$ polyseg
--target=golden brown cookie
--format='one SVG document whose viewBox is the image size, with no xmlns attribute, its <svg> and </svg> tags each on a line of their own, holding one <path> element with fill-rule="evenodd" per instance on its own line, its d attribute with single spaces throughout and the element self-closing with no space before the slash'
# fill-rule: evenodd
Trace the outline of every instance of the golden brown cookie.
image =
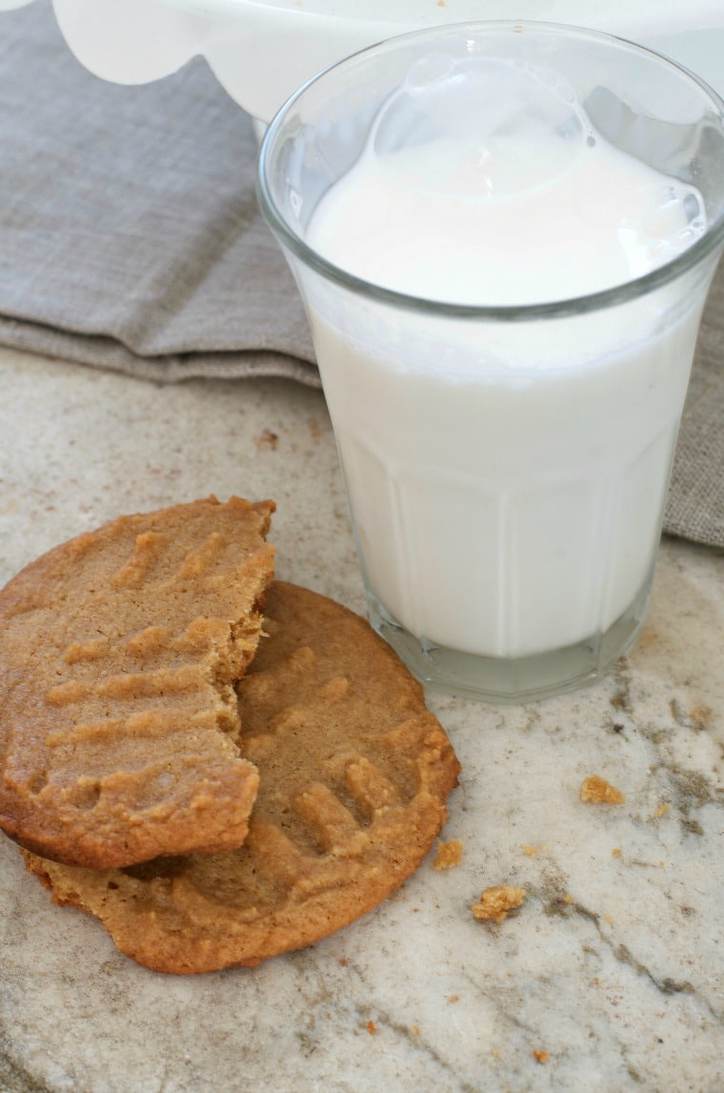
<svg viewBox="0 0 724 1093">
<path fill-rule="evenodd" d="M 264 542 L 274 504 L 233 498 L 223 505 L 214 497 L 148 514 L 124 517 L 61 545 L 28 566 L 0 592 L 0 828 L 25 847 L 57 861 L 97 868 L 128 865 L 163 854 L 226 849 L 243 842 L 258 783 L 257 771 L 237 753 L 239 722 L 234 685 L 254 654 L 259 637 L 263 594 L 273 574 L 273 548 Z"/>
<path fill-rule="evenodd" d="M 414 871 L 434 841 L 446 817 L 446 797 L 456 783 L 459 766 L 450 743 L 436 718 L 425 709 L 422 690 L 393 652 L 362 619 L 332 601 L 289 584 L 275 583 L 268 594 L 265 627 L 269 634 L 239 688 L 243 753 L 259 767 L 260 787 L 246 843 L 237 850 L 216 855 L 167 858 L 122 870 L 95 872 L 56 865 L 26 854 L 27 866 L 51 886 L 57 903 L 79 906 L 100 918 L 121 951 L 150 968 L 173 973 L 205 972 L 231 965 L 254 965 L 271 956 L 316 942 L 376 906 Z"/>
</svg>

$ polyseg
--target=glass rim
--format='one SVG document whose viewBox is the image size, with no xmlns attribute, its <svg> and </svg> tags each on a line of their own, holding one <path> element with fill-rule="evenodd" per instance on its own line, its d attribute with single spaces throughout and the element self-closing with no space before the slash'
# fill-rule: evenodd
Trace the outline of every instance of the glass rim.
<svg viewBox="0 0 724 1093">
<path fill-rule="evenodd" d="M 709 101 L 724 127 L 724 100 L 709 84 L 686 67 L 659 52 L 620 36 L 572 25 L 532 20 L 478 20 L 446 24 L 393 36 L 357 51 L 325 68 L 303 83 L 280 107 L 266 130 L 259 153 L 256 188 L 261 209 L 270 227 L 284 245 L 306 265 L 327 279 L 354 292 L 394 306 L 440 316 L 505 322 L 559 317 L 604 309 L 640 297 L 677 278 L 700 263 L 724 241 L 724 210 L 695 243 L 671 260 L 641 276 L 592 293 L 544 302 L 508 305 L 463 304 L 405 293 L 359 277 L 323 257 L 292 228 L 274 200 L 268 176 L 269 161 L 279 133 L 291 108 L 315 85 L 337 70 L 369 55 L 393 50 L 410 39 L 434 38 L 452 32 L 518 31 L 523 28 L 559 35 L 578 36 L 647 54 L 693 83 Z"/>
</svg>

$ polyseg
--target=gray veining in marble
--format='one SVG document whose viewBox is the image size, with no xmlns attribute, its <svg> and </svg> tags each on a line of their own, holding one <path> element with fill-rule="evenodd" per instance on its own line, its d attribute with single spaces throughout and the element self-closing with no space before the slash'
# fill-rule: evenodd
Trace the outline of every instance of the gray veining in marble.
<svg viewBox="0 0 724 1093">
<path fill-rule="evenodd" d="M 97 923 L 77 912 L 55 908 L 6 840 L 0 846 L 0 1090 L 123 1093 L 381 1091 L 525 1091 L 720 1093 L 724 1088 L 724 922 L 721 777 L 724 713 L 724 556 L 672 540 L 662 547 L 650 622 L 638 647 L 609 680 L 595 688 L 536 706 L 502 710 L 437 695 L 431 703 L 451 734 L 464 767 L 462 784 L 452 797 L 447 835 L 464 841 L 463 863 L 445 874 L 426 863 L 398 895 L 373 914 L 312 949 L 258 967 L 187 979 L 154 975 L 120 956 Z M 212 492 L 275 496 L 280 505 L 273 536 L 279 550 L 278 573 L 362 609 L 362 596 L 328 418 L 320 394 L 280 381 L 163 386 L 0 351 L 0 581 L 47 547 L 122 511 L 141 510 Z M 497 927 L 474 922 L 468 907 L 485 885 L 506 882 L 523 885 L 529 897 L 519 913 Z M 577 797 L 581 779 L 594 771 L 606 776 L 627 795 L 622 808 L 582 806 Z M 548 1062 L 536 1062 L 533 1051 L 549 1052 Z"/>
</svg>

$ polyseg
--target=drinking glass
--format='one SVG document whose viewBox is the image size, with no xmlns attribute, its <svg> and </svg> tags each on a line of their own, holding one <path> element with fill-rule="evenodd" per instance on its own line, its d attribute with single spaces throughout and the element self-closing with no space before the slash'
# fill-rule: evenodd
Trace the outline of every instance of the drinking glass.
<svg viewBox="0 0 724 1093">
<path fill-rule="evenodd" d="M 259 158 L 259 197 L 266 217 L 287 256 L 305 303 L 344 474 L 372 624 L 423 682 L 497 701 L 528 701 L 596 680 L 632 645 L 647 608 L 671 466 L 702 310 L 724 237 L 724 129 L 721 101 L 712 89 L 665 57 L 621 39 L 581 29 L 534 22 L 482 22 L 443 27 L 393 38 L 344 60 L 304 85 L 280 110 L 266 134 Z M 369 282 L 329 261 L 306 241 L 309 223 L 319 202 L 360 158 L 379 108 L 414 79 L 424 82 L 469 57 L 510 61 L 562 76 L 605 141 L 661 173 L 695 186 L 704 199 L 707 228 L 688 248 L 641 277 L 592 294 L 518 306 L 494 306 L 419 298 Z"/>
</svg>

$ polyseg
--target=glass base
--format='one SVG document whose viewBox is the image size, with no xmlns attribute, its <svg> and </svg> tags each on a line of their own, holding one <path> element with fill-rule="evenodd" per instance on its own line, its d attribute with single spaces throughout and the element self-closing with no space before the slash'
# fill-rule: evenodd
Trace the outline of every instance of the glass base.
<svg viewBox="0 0 724 1093">
<path fill-rule="evenodd" d="M 605 633 L 598 633 L 579 643 L 534 655 L 517 658 L 478 656 L 431 644 L 417 638 L 393 619 L 371 592 L 367 595 L 369 619 L 374 630 L 392 646 L 407 666 L 423 684 L 450 692 L 459 693 L 495 704 L 524 704 L 586 686 L 598 681 L 633 644 L 645 617 L 651 584 L 649 580 L 633 603 Z"/>
</svg>

